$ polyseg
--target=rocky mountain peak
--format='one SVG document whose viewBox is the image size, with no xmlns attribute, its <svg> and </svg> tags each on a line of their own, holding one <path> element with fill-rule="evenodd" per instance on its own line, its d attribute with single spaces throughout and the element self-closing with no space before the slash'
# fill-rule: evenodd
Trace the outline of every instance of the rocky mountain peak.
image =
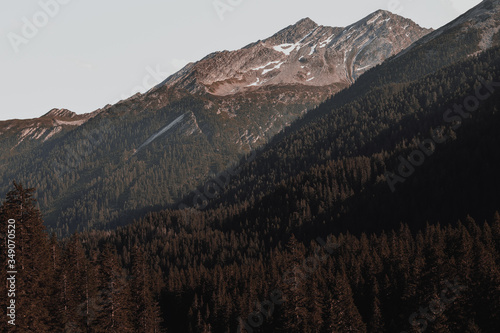
<svg viewBox="0 0 500 333">
<path fill-rule="evenodd" d="M 299 21 L 293 25 L 291 25 L 283 29 L 271 37 L 265 40 L 266 42 L 278 44 L 289 43 L 295 43 L 297 42 L 314 29 L 318 27 L 318 24 L 317 24 L 309 18 L 304 18 Z"/>
<path fill-rule="evenodd" d="M 340 88 L 352 84 L 361 74 L 401 51 L 430 32 L 412 21 L 380 9 L 348 27 L 336 27 L 320 26 L 309 18 L 305 18 L 281 30 L 269 38 L 250 44 L 239 50 L 213 53 L 197 62 L 190 64 L 160 84 L 185 89 L 193 93 L 207 93 L 215 95 L 230 95 L 267 86 L 299 85 L 323 87 L 327 86 Z"/>
<path fill-rule="evenodd" d="M 294 26 L 297 27 L 304 25 L 312 26 L 314 27 L 318 25 L 312 20 L 308 17 L 307 17 L 298 21 Z"/>
<path fill-rule="evenodd" d="M 73 118 L 77 116 L 77 114 L 69 110 L 65 109 L 60 109 L 54 108 L 42 116 L 42 117 L 59 118 Z"/>
</svg>

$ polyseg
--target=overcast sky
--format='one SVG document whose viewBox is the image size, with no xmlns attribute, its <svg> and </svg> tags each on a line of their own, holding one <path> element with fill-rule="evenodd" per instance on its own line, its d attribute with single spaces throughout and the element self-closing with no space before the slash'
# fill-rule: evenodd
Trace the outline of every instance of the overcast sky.
<svg viewBox="0 0 500 333">
<path fill-rule="evenodd" d="M 283 28 L 305 17 L 309 17 L 320 25 L 335 26 L 348 26 L 378 9 L 384 9 L 412 19 L 423 27 L 438 28 L 478 4 L 481 0 L 353 0 L 349 1 L 323 0 L 138 0 L 27 0 L 23 1 L 3 1 L 0 5 L 0 120 L 38 117 L 53 108 L 66 108 L 78 113 L 86 113 L 148 89 L 179 69 L 188 62 L 197 60 L 214 51 L 238 49 L 254 41 L 266 38 Z"/>
</svg>

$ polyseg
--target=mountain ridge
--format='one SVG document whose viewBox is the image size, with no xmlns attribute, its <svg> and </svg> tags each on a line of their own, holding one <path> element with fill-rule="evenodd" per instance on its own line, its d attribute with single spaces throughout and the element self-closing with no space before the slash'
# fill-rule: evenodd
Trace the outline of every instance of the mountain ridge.
<svg viewBox="0 0 500 333">
<path fill-rule="evenodd" d="M 378 10 L 344 28 L 322 26 L 307 17 L 282 29 L 268 38 L 249 44 L 241 49 L 233 51 L 220 51 L 209 54 L 197 62 L 190 63 L 144 94 L 137 94 L 112 106 L 108 105 L 93 112 L 78 115 L 66 109 L 53 109 L 39 118 L 28 120 L 16 121 L 16 127 L 10 127 L 11 121 L 0 122 L 0 140 L 3 133 L 13 133 L 13 128 L 19 133 L 16 146 L 27 138 L 44 142 L 64 129 L 82 125 L 89 119 L 106 110 L 118 108 L 122 105 L 141 100 L 152 100 L 147 96 L 157 96 L 160 100 L 164 90 L 160 88 L 166 86 L 192 93 L 199 93 L 217 96 L 241 96 L 256 91 L 261 96 L 260 89 L 278 87 L 278 91 L 288 90 L 296 92 L 302 87 L 310 87 L 317 91 L 316 96 L 303 95 L 303 105 L 320 102 L 332 94 L 351 84 L 368 69 L 379 64 L 430 31 L 407 19 L 383 10 Z M 399 38 L 398 34 L 408 29 L 412 35 L 411 39 Z M 223 104 L 232 104 L 231 109 L 238 107 L 229 101 Z M 390 23 L 391 19 L 395 22 L 393 32 Z M 262 137 L 262 133 L 256 133 L 255 137 Z M 148 104 L 161 104 L 165 103 L 148 102 Z M 220 108 L 214 111 L 219 114 Z M 298 99 L 293 103 L 301 103 Z M 283 125 L 276 130 L 281 130 Z"/>
<path fill-rule="evenodd" d="M 477 44 L 478 49 L 469 55 L 474 55 L 491 47 L 494 45 L 493 40 L 496 34 L 496 39 L 500 38 L 499 34 L 500 28 L 500 0 L 484 0 L 476 6 L 470 9 L 466 12 L 450 22 L 425 36 L 394 57 L 396 59 L 403 56 L 407 53 L 416 48 L 432 41 L 440 38 L 444 35 L 452 33 L 453 31 L 457 29 L 465 34 L 470 34 L 475 29 L 481 29 L 483 33 L 480 40 Z"/>
<path fill-rule="evenodd" d="M 26 119 L 13 119 L 0 121 L 0 140 L 8 140 L 12 136 L 17 136 L 17 140 L 12 141 L 14 148 L 26 140 L 32 140 L 44 142 L 50 139 L 59 133 L 82 125 L 102 112 L 102 108 L 89 113 L 79 114 L 66 109 L 57 109 L 55 108 L 38 118 Z"/>
<path fill-rule="evenodd" d="M 387 58 L 398 53 L 433 30 L 421 27 L 413 21 L 383 10 L 379 10 L 344 28 L 323 26 L 317 24 L 309 18 L 305 18 L 285 28 L 268 38 L 249 44 L 241 49 L 233 51 L 222 51 L 211 53 L 199 61 L 188 64 L 178 72 L 170 76 L 156 87 L 164 85 L 180 87 L 194 93 L 207 93 L 224 96 L 269 85 L 296 84 L 323 86 L 335 84 L 350 84 L 367 70 L 379 64 Z"/>
</svg>

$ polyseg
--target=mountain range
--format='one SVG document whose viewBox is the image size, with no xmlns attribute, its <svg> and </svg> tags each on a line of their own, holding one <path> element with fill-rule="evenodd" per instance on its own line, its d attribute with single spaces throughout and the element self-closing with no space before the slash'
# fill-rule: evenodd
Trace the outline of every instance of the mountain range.
<svg viewBox="0 0 500 333">
<path fill-rule="evenodd" d="M 188 65 L 146 93 L 135 95 L 114 105 L 108 105 L 89 114 L 77 115 L 66 109 L 54 109 L 38 119 L 0 121 L 0 168 L 3 176 L 0 182 L 0 190 L 7 191 L 13 178 L 38 188 L 39 203 L 46 216 L 45 223 L 61 235 L 76 230 L 125 224 L 132 217 L 138 217 L 148 211 L 169 207 L 191 193 L 193 189 L 235 164 L 245 155 L 298 126 L 348 103 L 377 87 L 414 81 L 449 65 L 476 55 L 498 45 L 498 1 L 487 0 L 438 30 L 425 29 L 408 19 L 380 10 L 345 28 L 320 26 L 307 17 L 267 38 L 248 45 L 239 50 L 217 52 Z M 289 127 L 298 118 L 304 119 Z"/>
<path fill-rule="evenodd" d="M 17 294 L 18 324 L 38 331 L 127 332 L 294 332 L 500 332 L 500 130 L 500 0 L 486 0 L 435 32 L 421 28 L 410 21 L 381 10 L 346 28 L 321 27 L 306 18 L 268 38 L 235 51 L 218 52 L 187 66 L 151 90 L 83 116 L 57 108 L 35 120 L 11 120 L 0 124 L 0 189 L 9 194 L 0 210 L 0 259 L 4 266 L 11 262 L 6 245 L 11 223 L 16 223 L 15 259 L 24 264 L 17 280 L 23 291 Z M 14 179 L 37 188 L 38 208 L 31 199 L 34 189 L 23 189 Z M 58 236 L 49 238 L 42 223 Z M 6 294 L 8 286 L 0 283 L 0 293 Z M 8 279 L 6 270 L 0 270 L 0 278 Z M 8 307 L 5 296 L 0 305 Z"/>
<path fill-rule="evenodd" d="M 46 224 L 57 229 L 80 230 L 96 225 L 122 223 L 127 214 L 153 207 L 165 207 L 180 199 L 194 187 L 237 161 L 243 155 L 263 145 L 294 121 L 335 93 L 349 86 L 366 71 L 398 53 L 431 31 L 420 27 L 412 21 L 385 11 L 378 11 L 345 28 L 319 26 L 307 17 L 266 39 L 248 45 L 240 50 L 217 52 L 187 66 L 144 94 L 137 94 L 128 99 L 84 115 L 77 115 L 67 110 L 54 109 L 38 119 L 5 121 L 0 123 L 1 163 L 3 178 L 0 187 L 4 192 L 14 177 L 39 188 L 40 204 L 46 214 Z M 103 144 L 89 143 L 89 132 L 102 137 Z M 160 135 L 173 121 L 181 117 L 166 135 Z M 143 149 L 143 144 L 153 137 L 152 143 Z M 60 169 L 65 170 L 62 175 L 53 171 Z"/>
</svg>

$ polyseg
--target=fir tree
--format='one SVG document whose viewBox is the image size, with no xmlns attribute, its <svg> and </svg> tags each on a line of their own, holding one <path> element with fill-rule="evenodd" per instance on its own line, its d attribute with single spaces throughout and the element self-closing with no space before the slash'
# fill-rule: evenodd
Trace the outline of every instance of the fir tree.
<svg viewBox="0 0 500 333">
<path fill-rule="evenodd" d="M 35 188 L 26 189 L 20 184 L 13 182 L 14 189 L 7 194 L 6 200 L 0 208 L 1 230 L 5 230 L 9 219 L 15 220 L 15 255 L 17 275 L 16 280 L 16 325 L 13 331 L 26 331 L 45 332 L 50 330 L 51 319 L 48 310 L 50 308 L 49 299 L 50 288 L 53 284 L 51 280 L 51 266 L 48 236 L 45 231 L 40 211 L 36 208 L 34 196 Z M 5 253 L 4 242 L 0 250 Z"/>
<path fill-rule="evenodd" d="M 160 331 L 160 313 L 159 306 L 151 290 L 152 286 L 152 280 L 149 273 L 150 269 L 143 250 L 137 246 L 134 246 L 132 253 L 132 277 L 131 282 L 132 304 L 132 311 L 134 328 L 137 332 L 154 333 Z"/>
<path fill-rule="evenodd" d="M 130 290 L 129 284 L 125 275 L 120 265 L 116 254 L 108 243 L 101 255 L 99 263 L 100 268 L 99 277 L 99 292 L 97 302 L 98 307 L 97 318 L 94 328 L 97 332 L 133 332 L 132 325 L 130 321 L 131 315 Z"/>
<path fill-rule="evenodd" d="M 333 332 L 366 332 L 366 327 L 358 310 L 354 302 L 353 293 L 344 270 L 336 274 L 336 276 L 329 311 L 329 329 Z"/>
</svg>

